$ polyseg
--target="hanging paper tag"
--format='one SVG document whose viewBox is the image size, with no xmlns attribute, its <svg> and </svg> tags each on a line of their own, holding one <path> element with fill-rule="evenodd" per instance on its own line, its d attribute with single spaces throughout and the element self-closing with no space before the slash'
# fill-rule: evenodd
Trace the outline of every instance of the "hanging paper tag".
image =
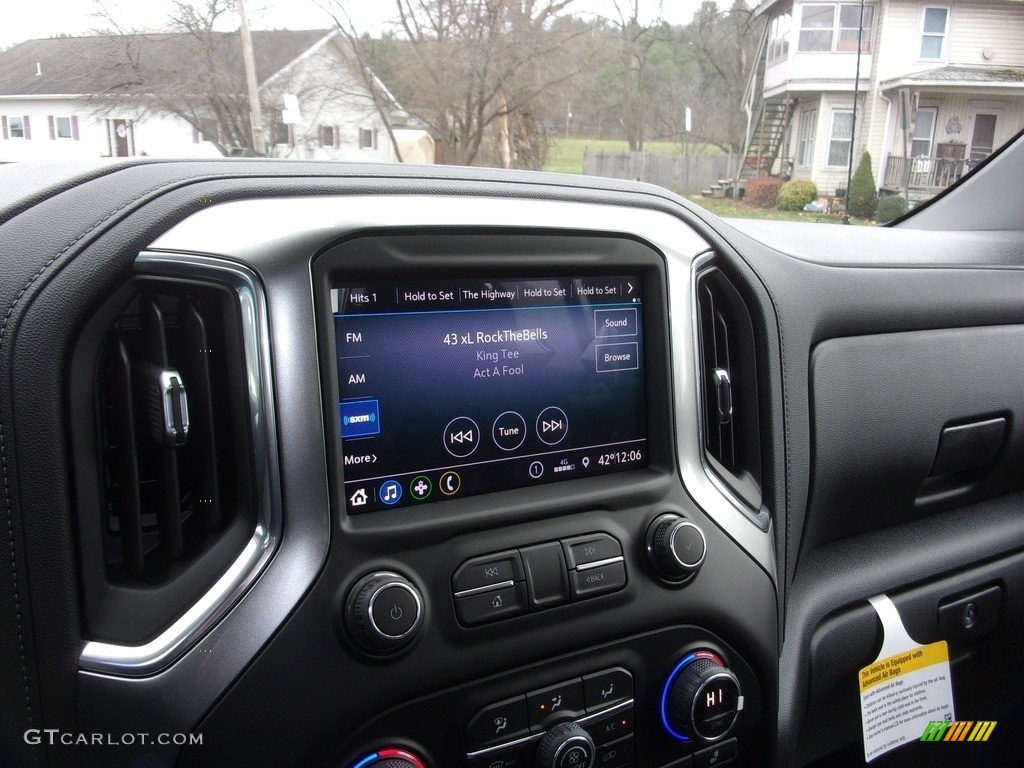
<svg viewBox="0 0 1024 768">
<path fill-rule="evenodd" d="M 953 700 L 947 643 L 943 640 L 927 645 L 919 645 L 907 633 L 895 605 L 885 594 L 868 600 L 877 612 L 883 626 L 883 644 L 878 659 L 859 671 L 859 685 L 865 758 L 867 762 L 909 741 L 919 741 L 931 721 L 954 720 Z"/>
</svg>

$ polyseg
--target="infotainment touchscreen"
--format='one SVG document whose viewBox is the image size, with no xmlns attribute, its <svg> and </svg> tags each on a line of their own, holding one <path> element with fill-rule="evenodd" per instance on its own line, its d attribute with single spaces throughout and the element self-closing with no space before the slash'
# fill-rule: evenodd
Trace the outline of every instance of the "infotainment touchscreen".
<svg viewBox="0 0 1024 768">
<path fill-rule="evenodd" d="M 425 504 L 485 493 L 563 481 L 648 466 L 644 370 L 643 283 L 637 275 L 539 279 L 418 280 L 340 284 L 332 289 L 339 390 L 337 425 L 341 436 L 346 508 L 352 514 Z"/>
</svg>

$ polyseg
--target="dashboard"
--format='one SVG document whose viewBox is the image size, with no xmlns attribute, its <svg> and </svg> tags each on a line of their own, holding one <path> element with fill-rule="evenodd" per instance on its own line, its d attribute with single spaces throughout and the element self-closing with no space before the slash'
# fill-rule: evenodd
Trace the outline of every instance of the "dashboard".
<svg viewBox="0 0 1024 768">
<path fill-rule="evenodd" d="M 0 282 L 6 313 L 0 333 L 1 421 L 10 563 L 2 572 L 1 674 L 8 697 L 0 756 L 7 765 L 318 765 L 340 768 L 681 768 L 863 764 L 855 675 L 877 657 L 885 635 L 867 599 L 888 594 L 917 642 L 949 642 L 959 718 L 1001 722 L 992 742 L 936 756 L 915 743 L 873 764 L 957 763 L 1009 753 L 1019 701 L 996 669 L 1019 670 L 1014 640 L 1024 613 L 1021 355 L 1024 249 L 1013 230 L 871 228 L 725 223 L 652 186 L 531 174 L 239 160 L 207 163 L 133 161 L 52 177 L 11 168 L 19 192 L 0 199 L 0 248 L 11 264 Z M 1010 157 L 967 181 L 978 184 L 1016 166 Z"/>
</svg>

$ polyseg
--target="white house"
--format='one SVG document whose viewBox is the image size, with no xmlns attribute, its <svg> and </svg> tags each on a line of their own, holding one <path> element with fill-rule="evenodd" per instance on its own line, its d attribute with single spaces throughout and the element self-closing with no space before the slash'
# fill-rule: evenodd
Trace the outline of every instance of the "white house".
<svg viewBox="0 0 1024 768">
<path fill-rule="evenodd" d="M 136 156 L 177 157 L 215 157 L 248 139 L 248 106 L 233 83 L 242 82 L 238 34 L 218 34 L 216 49 L 199 50 L 193 37 L 169 34 L 76 37 L 26 41 L 0 54 L 0 161 Z M 391 162 L 395 157 L 386 125 L 374 103 L 374 92 L 385 94 L 382 112 L 399 115 L 401 110 L 376 78 L 371 89 L 347 54 L 339 33 L 322 30 L 274 30 L 252 32 L 267 152 L 271 156 Z M 153 83 L 165 84 L 168 71 L 176 77 L 199 66 L 211 55 L 217 57 L 213 71 L 224 77 L 224 99 L 207 99 L 196 105 L 174 102 L 173 96 L 153 96 Z M 290 105 L 299 109 L 285 110 L 286 94 Z"/>
<path fill-rule="evenodd" d="M 747 108 L 752 117 L 749 138 L 751 165 L 815 182 L 821 195 L 832 195 L 845 189 L 851 152 L 855 166 L 864 150 L 871 154 L 874 176 L 882 193 L 906 193 L 911 201 L 927 199 L 952 182 L 1024 127 L 1024 4 L 1018 0 L 998 2 L 910 0 L 875 0 L 864 3 L 862 23 L 860 2 L 812 2 L 808 0 L 765 0 L 753 12 L 766 22 L 757 81 L 748 92 Z M 857 77 L 857 39 L 862 28 L 859 83 Z M 854 115 L 855 83 L 859 94 Z"/>
</svg>

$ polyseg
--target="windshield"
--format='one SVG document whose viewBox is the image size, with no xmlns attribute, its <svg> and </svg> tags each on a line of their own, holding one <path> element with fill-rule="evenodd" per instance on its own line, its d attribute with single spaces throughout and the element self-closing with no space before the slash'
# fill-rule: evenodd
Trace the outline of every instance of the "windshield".
<svg viewBox="0 0 1024 768">
<path fill-rule="evenodd" d="M 905 0 L 842 2 L 765 0 L 758 5 L 644 0 L 399 0 L 375 3 L 341 0 L 245 3 L 240 0 L 170 1 L 120 5 L 102 0 L 64 0 L 48 4 L 45 15 L 28 6 L 6 10 L 0 40 L 0 162 L 146 157 L 204 158 L 236 156 L 384 163 L 456 164 L 592 175 L 651 182 L 683 195 L 720 215 L 818 222 L 886 223 L 954 185 L 1024 127 L 1024 7 L 957 2 L 935 7 Z"/>
</svg>

